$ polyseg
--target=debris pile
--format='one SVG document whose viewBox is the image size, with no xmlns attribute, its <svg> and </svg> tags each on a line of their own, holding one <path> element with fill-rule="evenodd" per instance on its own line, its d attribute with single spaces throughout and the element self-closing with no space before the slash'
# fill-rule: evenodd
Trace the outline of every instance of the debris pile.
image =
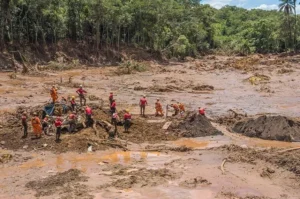
<svg viewBox="0 0 300 199">
<path fill-rule="evenodd" d="M 176 128 L 181 130 L 181 135 L 184 137 L 202 137 L 207 136 L 222 135 L 222 132 L 219 131 L 215 128 L 212 125 L 208 118 L 202 115 L 198 115 L 198 114 L 193 112 L 189 112 L 187 115 L 186 119 L 184 121 L 180 122 Z"/>
<path fill-rule="evenodd" d="M 243 134 L 250 137 L 256 137 L 269 140 L 292 141 L 299 141 L 300 139 L 300 122 L 292 120 L 282 116 L 261 116 L 256 119 L 250 119 L 245 121 L 241 121 L 235 124 L 233 131 L 239 133 Z"/>
</svg>

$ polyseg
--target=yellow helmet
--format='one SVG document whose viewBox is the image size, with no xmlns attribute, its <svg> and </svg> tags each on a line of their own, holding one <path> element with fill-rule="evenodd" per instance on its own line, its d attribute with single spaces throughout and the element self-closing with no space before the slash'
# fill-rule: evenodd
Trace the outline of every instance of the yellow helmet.
<svg viewBox="0 0 300 199">
<path fill-rule="evenodd" d="M 72 96 L 72 99 L 75 99 L 75 96 Z"/>
<path fill-rule="evenodd" d="M 125 112 L 128 113 L 129 113 L 129 109 L 126 109 Z"/>
</svg>

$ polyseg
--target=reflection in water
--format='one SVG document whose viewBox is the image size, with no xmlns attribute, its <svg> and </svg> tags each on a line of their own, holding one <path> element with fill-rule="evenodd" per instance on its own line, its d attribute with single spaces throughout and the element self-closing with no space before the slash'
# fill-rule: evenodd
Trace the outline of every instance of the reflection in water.
<svg viewBox="0 0 300 199">
<path fill-rule="evenodd" d="M 97 153 L 80 154 L 72 153 L 61 154 L 57 155 L 53 158 L 49 158 L 45 160 L 38 159 L 30 160 L 18 166 L 18 168 L 27 169 L 25 170 L 44 167 L 46 166 L 55 168 L 57 172 L 62 172 L 72 168 L 74 169 L 78 169 L 84 172 L 89 168 L 93 166 L 97 166 L 99 162 L 104 162 L 102 161 L 113 163 L 129 163 L 134 160 L 140 161 L 146 161 L 152 158 L 159 157 L 161 153 L 157 152 L 132 152 L 128 151 L 124 152 L 122 151 L 118 151 L 105 155 L 101 154 L 101 152 Z"/>
</svg>

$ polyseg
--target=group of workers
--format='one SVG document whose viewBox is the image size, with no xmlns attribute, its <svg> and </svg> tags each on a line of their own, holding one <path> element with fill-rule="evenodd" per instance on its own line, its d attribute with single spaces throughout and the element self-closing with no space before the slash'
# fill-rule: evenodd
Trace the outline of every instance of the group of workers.
<svg viewBox="0 0 300 199">
<path fill-rule="evenodd" d="M 46 135 L 50 136 L 49 132 L 49 128 L 51 125 L 51 123 L 49 115 L 45 116 L 42 121 L 40 119 L 37 113 L 33 113 L 33 117 L 31 119 L 31 123 L 34 135 L 35 135 L 35 139 L 40 139 L 43 132 Z M 84 105 L 85 107 L 86 121 L 87 128 L 88 127 L 92 126 L 93 122 L 92 117 L 92 108 L 88 106 L 86 106 L 86 99 L 84 95 L 86 93 L 87 93 L 83 88 L 81 84 L 80 87 L 76 92 L 78 95 L 80 99 L 80 106 Z M 71 133 L 75 132 L 76 128 L 77 114 L 76 107 L 77 105 L 75 100 L 75 96 L 72 96 L 70 103 L 71 112 L 67 119 L 69 127 L 69 132 Z M 58 115 L 53 122 L 56 128 L 56 142 L 61 142 L 60 137 L 62 128 L 64 121 L 60 114 Z M 28 116 L 27 112 L 23 112 L 21 119 L 24 132 L 22 138 L 26 138 L 28 135 Z M 58 96 L 57 89 L 54 85 L 50 90 L 50 94 L 52 99 L 52 103 L 54 104 L 58 102 Z M 62 98 L 61 103 L 65 104 L 67 103 L 67 99 L 63 97 Z"/>
<path fill-rule="evenodd" d="M 34 113 L 31 121 L 33 132 L 37 139 L 41 138 L 42 133 L 49 136 L 49 128 L 51 125 L 51 123 L 54 123 L 56 130 L 56 142 L 61 142 L 60 137 L 64 121 L 61 117 L 61 115 L 57 116 L 54 121 L 50 122 L 50 118 L 48 114 L 41 121 L 37 113 Z M 110 109 L 111 113 L 111 122 L 114 127 L 114 135 L 118 134 L 117 133 L 117 125 L 122 124 L 124 127 L 125 132 L 128 132 L 131 125 L 132 117 L 128 109 L 124 111 L 123 122 L 121 122 L 119 116 L 117 112 L 117 105 L 112 91 L 109 96 Z M 92 116 L 93 112 L 91 107 L 86 106 L 86 101 L 85 94 L 88 92 L 83 89 L 81 84 L 79 88 L 76 92 L 79 97 L 81 106 L 85 106 L 86 122 L 86 127 L 91 127 L 93 124 Z M 75 96 L 72 96 L 70 102 L 69 100 L 71 112 L 67 119 L 69 127 L 69 133 L 73 133 L 76 129 L 76 122 L 78 118 L 76 109 L 77 105 L 75 100 Z M 174 111 L 173 117 L 179 114 L 182 115 L 185 111 L 185 105 L 179 102 L 178 103 L 167 105 L 167 112 L 169 107 L 173 107 Z M 139 102 L 140 110 L 140 116 L 145 117 L 146 106 L 149 104 L 145 95 L 143 95 Z M 28 123 L 27 125 L 28 116 L 25 111 L 22 115 L 21 119 L 24 132 L 23 138 L 26 138 L 28 134 Z M 160 101 L 160 99 L 156 99 L 155 106 L 155 116 L 164 116 L 163 107 Z M 50 91 L 53 105 L 58 102 L 58 94 L 57 89 L 54 85 Z M 205 109 L 200 107 L 199 108 L 199 115 L 205 115 Z M 67 104 L 67 100 L 62 96 L 62 102 Z"/>
</svg>

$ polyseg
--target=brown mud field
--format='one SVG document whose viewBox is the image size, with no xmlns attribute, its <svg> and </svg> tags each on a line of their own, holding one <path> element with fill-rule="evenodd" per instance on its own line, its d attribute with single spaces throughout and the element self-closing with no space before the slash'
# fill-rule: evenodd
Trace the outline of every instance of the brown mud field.
<svg viewBox="0 0 300 199">
<path fill-rule="evenodd" d="M 300 199 L 300 149 L 299 102 L 300 67 L 298 63 L 300 56 L 254 55 L 246 57 L 207 56 L 200 59 L 161 65 L 151 60 L 142 64 L 148 66 L 145 72 L 134 71 L 130 74 L 124 74 L 124 70 L 117 67 L 92 68 L 84 66 L 68 70 L 51 70 L 51 66 L 46 66 L 36 75 L 28 75 L 0 73 L 0 118 L 0 198 L 7 199 L 20 198 L 65 199 L 69 198 L 100 199 L 150 199 L 154 198 L 167 199 L 280 199 Z M 64 125 L 61 143 L 55 143 L 55 129 L 51 129 L 50 136 L 42 135 L 41 139 L 32 139 L 33 133 L 29 122 L 29 137 L 22 139 L 23 131 L 20 119 L 22 112 L 26 111 L 30 114 L 37 112 L 42 115 L 43 106 L 50 101 L 49 90 L 53 84 L 57 86 L 59 97 L 72 97 L 80 84 L 87 90 L 87 104 L 93 108 L 94 127 L 84 128 L 85 122 L 79 123 L 77 131 L 71 134 Z M 118 137 L 114 139 L 109 139 L 111 116 L 109 111 L 108 98 L 109 92 L 114 92 L 119 115 L 122 119 L 127 108 L 132 114 L 132 125 L 128 132 L 124 132 L 123 126 L 117 126 Z M 183 103 L 186 109 L 185 113 L 173 116 L 174 111 L 166 106 L 178 102 Z M 139 99 L 146 94 L 148 101 L 145 118 L 140 116 Z M 155 102 L 158 97 L 164 108 L 164 117 L 155 117 Z M 206 116 L 197 115 L 198 106 L 206 109 Z M 82 122 L 86 119 L 82 107 L 78 111 Z"/>
</svg>

